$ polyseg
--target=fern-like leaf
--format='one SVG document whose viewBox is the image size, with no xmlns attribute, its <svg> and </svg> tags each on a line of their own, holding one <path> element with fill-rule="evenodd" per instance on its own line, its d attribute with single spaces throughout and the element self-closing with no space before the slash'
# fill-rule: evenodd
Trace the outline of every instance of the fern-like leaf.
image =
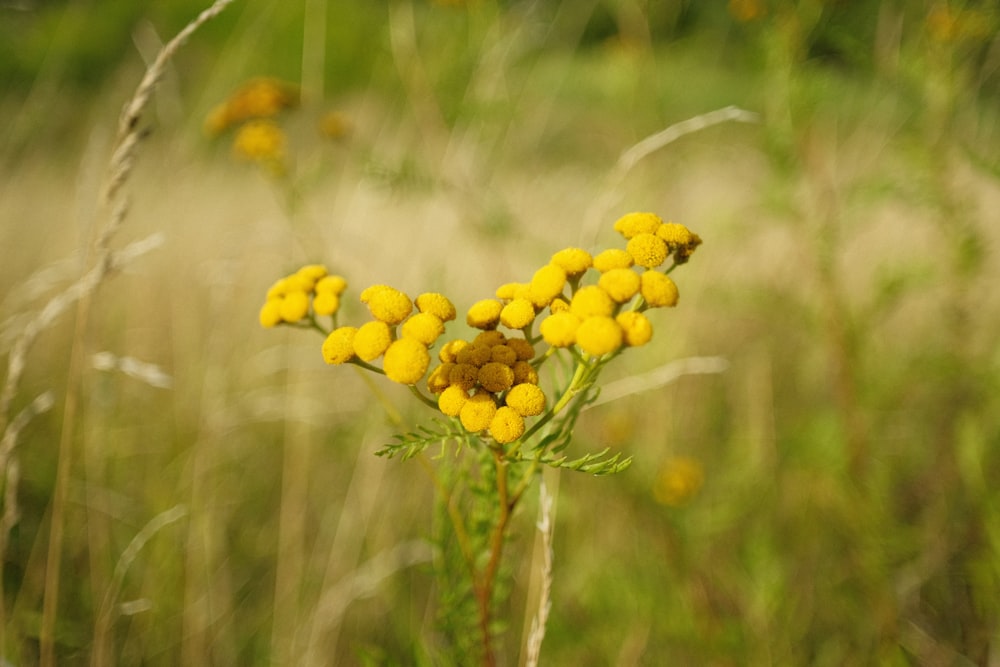
<svg viewBox="0 0 1000 667">
<path fill-rule="evenodd" d="M 542 458 L 541 462 L 554 468 L 564 468 L 598 476 L 618 473 L 628 468 L 633 460 L 631 456 L 623 457 L 621 451 L 607 458 L 609 447 L 599 452 L 586 454 L 578 459 L 570 460 L 565 456 L 554 458 Z"/>
<path fill-rule="evenodd" d="M 443 445 L 452 439 L 460 443 L 465 442 L 466 434 L 460 430 L 451 422 L 434 419 L 431 426 L 421 425 L 417 427 L 416 431 L 394 435 L 395 442 L 385 444 L 374 454 L 387 458 L 401 457 L 401 460 L 407 460 L 422 452 L 432 445 L 439 444 Z"/>
</svg>

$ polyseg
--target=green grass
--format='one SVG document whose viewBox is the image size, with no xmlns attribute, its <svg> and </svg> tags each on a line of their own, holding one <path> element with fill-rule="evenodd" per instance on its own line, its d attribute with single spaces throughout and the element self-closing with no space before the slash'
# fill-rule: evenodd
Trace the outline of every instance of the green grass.
<svg viewBox="0 0 1000 667">
<path fill-rule="evenodd" d="M 129 189 L 133 203 L 116 245 L 163 231 L 165 243 L 99 288 L 83 336 L 75 337 L 72 309 L 33 346 L 12 412 L 51 389 L 56 407 L 30 422 L 18 441 L 20 515 L 4 562 L 5 656 L 16 665 L 37 662 L 51 512 L 68 387 L 80 383 L 65 513 L 56 643 L 57 664 L 86 664 L 94 654 L 98 613 L 123 552 L 153 517 L 179 506 L 187 513 L 150 536 L 125 572 L 108 643 L 116 664 L 304 664 L 311 640 L 322 664 L 434 664 L 434 578 L 427 563 L 400 568 L 355 598 L 346 584 L 375 558 L 432 531 L 432 488 L 420 465 L 372 456 L 396 431 L 355 372 L 323 366 L 315 335 L 260 329 L 256 312 L 272 280 L 308 261 L 322 261 L 349 278 L 353 295 L 372 282 L 448 293 L 461 311 L 505 281 L 523 280 L 560 247 L 612 243 L 612 220 L 628 210 L 651 210 L 692 227 L 706 242 L 676 275 L 681 305 L 654 316 L 655 341 L 609 369 L 606 381 L 641 373 L 680 357 L 719 355 L 731 364 L 724 374 L 695 376 L 584 412 L 572 451 L 621 450 L 636 458 L 629 471 L 603 479 L 563 471 L 558 477 L 552 610 L 542 651 L 542 664 L 987 664 L 997 651 L 1000 616 L 1000 432 L 997 276 L 999 111 L 963 46 L 930 45 L 908 18 L 893 74 L 783 56 L 777 21 L 756 26 L 757 34 L 690 31 L 635 52 L 587 40 L 586 16 L 569 16 L 543 39 L 514 11 L 483 2 L 468 12 L 416 4 L 414 17 L 425 80 L 392 50 L 389 28 L 406 28 L 404 11 L 361 17 L 379 46 L 349 84 L 332 82 L 359 45 L 330 33 L 327 106 L 345 110 L 355 128 L 346 144 L 318 144 L 311 136 L 316 107 L 288 119 L 298 166 L 313 179 L 292 221 L 270 180 L 200 135 L 201 115 L 246 76 L 272 72 L 296 79 L 302 38 L 297 14 L 276 18 L 277 33 L 258 43 L 268 3 L 250 3 L 194 37 L 159 96 Z M 138 79 L 133 62 L 78 99 L 87 122 L 34 120 L 0 160 L 9 176 L 0 183 L 0 314 L 4 359 L 23 319 L 80 275 L 72 259 L 89 236 L 116 112 Z M 760 125 L 726 124 L 690 135 L 641 162 L 625 179 L 595 241 L 583 228 L 622 149 L 676 121 L 731 103 L 763 113 Z M 502 654 L 513 665 L 522 649 L 537 501 L 533 496 L 515 520 L 511 550 L 515 578 Z M 702 462 L 705 486 L 680 508 L 657 504 L 653 490 L 660 467 L 681 454 Z M 90 354 L 105 350 L 157 364 L 173 378 L 169 390 L 89 367 Z M 427 417 L 405 392 L 376 381 L 412 425 Z M 85 364 L 68 372 L 73 344 Z M 261 72 L 256 59 L 283 65 Z"/>
</svg>

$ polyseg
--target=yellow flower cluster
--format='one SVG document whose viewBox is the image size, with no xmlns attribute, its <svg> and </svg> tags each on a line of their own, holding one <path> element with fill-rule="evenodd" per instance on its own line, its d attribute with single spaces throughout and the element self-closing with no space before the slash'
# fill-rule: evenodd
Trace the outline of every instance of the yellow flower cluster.
<svg viewBox="0 0 1000 667">
<path fill-rule="evenodd" d="M 666 222 L 652 213 L 630 213 L 617 220 L 614 227 L 626 240 L 626 247 L 607 249 L 593 256 L 581 248 L 566 248 L 554 254 L 546 265 L 538 269 L 528 283 L 508 283 L 497 289 L 496 298 L 479 301 L 469 309 L 466 320 L 470 326 L 489 331 L 501 325 L 509 329 L 524 331 L 527 338 L 537 317 L 546 309 L 550 312 L 541 322 L 539 329 L 542 337 L 549 345 L 559 348 L 575 346 L 590 356 L 600 356 L 616 352 L 623 346 L 639 346 L 649 342 L 653 333 L 652 325 L 643 313 L 647 308 L 675 306 L 678 299 L 678 288 L 665 273 L 655 270 L 672 257 L 674 264 L 685 263 L 701 242 L 700 238 L 681 224 Z M 591 268 L 598 274 L 596 284 L 581 284 Z"/>
<path fill-rule="evenodd" d="M 269 119 L 260 119 L 247 122 L 240 127 L 235 136 L 233 143 L 233 151 L 237 158 L 268 164 L 279 165 L 284 162 L 286 155 L 286 140 L 285 133 L 278 124 Z"/>
<path fill-rule="evenodd" d="M 657 475 L 653 488 L 653 492 L 656 500 L 663 504 L 675 507 L 683 505 L 694 497 L 702 487 L 704 480 L 704 471 L 700 462 L 696 459 L 689 457 L 676 457 L 667 461 L 661 468 Z"/>
<path fill-rule="evenodd" d="M 265 302 L 259 313 L 259 320 L 262 326 L 269 328 L 283 323 L 294 324 L 315 316 L 334 315 L 340 308 L 340 297 L 348 284 L 343 277 L 329 274 L 327 268 L 322 265 L 306 265 L 295 272 L 280 279 L 268 289 Z"/>
<path fill-rule="evenodd" d="M 363 290 L 359 299 L 368 307 L 373 319 L 359 327 L 345 326 L 334 329 L 327 337 L 322 346 L 322 353 L 326 363 L 336 365 L 358 360 L 367 363 L 382 359 L 382 369 L 388 378 L 401 384 L 414 385 L 424 377 L 431 362 L 429 349 L 444 331 L 444 323 L 456 318 L 455 308 L 445 296 L 437 293 L 423 293 L 413 302 L 405 293 L 386 285 L 375 285 Z"/>
<path fill-rule="evenodd" d="M 440 363 L 430 374 L 427 383 L 429 391 L 438 396 L 438 408 L 446 415 L 458 418 L 466 430 L 475 433 L 487 430 L 498 443 L 505 444 L 515 441 L 525 432 L 525 418 L 539 415 L 545 410 L 546 396 L 538 384 L 538 374 L 530 362 L 535 356 L 534 346 L 523 337 L 509 338 L 498 330 L 488 330 L 480 333 L 471 341 L 458 339 L 450 341 L 443 346 L 439 354 Z"/>
<path fill-rule="evenodd" d="M 205 129 L 208 134 L 214 136 L 220 134 L 228 129 L 254 119 L 263 119 L 276 117 L 283 110 L 296 107 L 299 102 L 299 94 L 295 87 L 278 79 L 262 77 L 250 80 L 234 92 L 228 99 L 211 110 L 205 120 Z"/>
</svg>

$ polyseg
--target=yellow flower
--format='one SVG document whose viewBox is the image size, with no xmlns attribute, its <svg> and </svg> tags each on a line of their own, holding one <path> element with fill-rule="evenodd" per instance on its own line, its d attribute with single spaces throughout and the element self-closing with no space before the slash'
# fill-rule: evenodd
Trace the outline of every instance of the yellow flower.
<svg viewBox="0 0 1000 667">
<path fill-rule="evenodd" d="M 328 269 L 323 265 L 314 264 L 310 265 L 306 265 L 297 270 L 295 275 L 304 279 L 308 285 L 308 290 L 314 289 L 317 282 L 328 274 Z"/>
<path fill-rule="evenodd" d="M 329 293 L 339 296 L 347 289 L 347 281 L 342 276 L 336 275 L 326 275 L 318 280 L 314 288 L 317 294 Z"/>
<path fill-rule="evenodd" d="M 467 314 L 466 321 L 469 326 L 481 329 L 492 329 L 496 327 L 503 307 L 502 302 L 492 299 L 486 299 L 475 303 L 470 308 Z"/>
<path fill-rule="evenodd" d="M 686 226 L 671 221 L 663 224 L 656 231 L 656 235 L 665 241 L 672 250 L 678 247 L 686 246 L 692 242 L 694 235 Z"/>
<path fill-rule="evenodd" d="M 525 362 L 535 357 L 535 351 L 533 346 L 530 342 L 523 338 L 511 338 L 506 341 L 506 345 L 515 351 L 518 359 Z"/>
<path fill-rule="evenodd" d="M 704 472 L 700 462 L 693 458 L 687 457 L 676 457 L 666 462 L 659 472 L 655 481 L 653 489 L 655 499 L 664 505 L 679 506 L 685 503 L 698 493 L 704 481 Z"/>
<path fill-rule="evenodd" d="M 619 248 L 611 248 L 603 251 L 594 257 L 593 267 L 600 272 L 603 273 L 616 268 L 630 268 L 634 263 L 632 256 L 624 250 Z"/>
<path fill-rule="evenodd" d="M 627 242 L 626 250 L 632 257 L 636 265 L 648 268 L 655 268 L 659 266 L 667 259 L 668 253 L 667 243 L 661 238 L 652 233 L 638 233 Z"/>
<path fill-rule="evenodd" d="M 536 307 L 541 308 L 546 306 L 564 290 L 567 276 L 565 271 L 559 266 L 552 264 L 548 264 L 535 272 L 529 284 L 527 297 Z"/>
<path fill-rule="evenodd" d="M 567 312 L 570 310 L 570 306 L 568 302 L 561 298 L 556 298 L 550 303 L 549 308 L 550 312 L 553 314 L 560 312 Z"/>
<path fill-rule="evenodd" d="M 526 298 L 529 286 L 525 283 L 510 282 L 512 283 L 506 283 L 497 288 L 495 295 L 499 300 L 508 301 L 518 298 Z"/>
<path fill-rule="evenodd" d="M 505 404 L 523 417 L 540 415 L 545 410 L 546 398 L 543 390 L 533 383 L 522 383 L 512 387 L 505 397 Z"/>
<path fill-rule="evenodd" d="M 625 303 L 629 301 L 638 293 L 640 286 L 640 277 L 634 270 L 620 268 L 610 270 L 602 274 L 598 281 L 598 286 L 605 290 L 613 300 L 619 303 Z"/>
<path fill-rule="evenodd" d="M 427 370 L 430 362 L 430 356 L 426 347 L 414 339 L 408 338 L 402 338 L 393 342 L 385 352 L 383 362 L 383 370 L 389 379 L 401 384 L 413 385 L 419 382 Z"/>
<path fill-rule="evenodd" d="M 365 289 L 360 296 L 360 301 L 366 304 L 375 318 L 391 325 L 397 325 L 408 317 L 412 311 L 412 301 L 402 292 L 387 285 L 374 285 Z"/>
<path fill-rule="evenodd" d="M 539 381 L 539 376 L 535 367 L 526 361 L 518 360 L 512 367 L 514 374 L 514 385 L 518 386 L 525 383 L 538 385 Z"/>
<path fill-rule="evenodd" d="M 488 362 L 479 369 L 478 377 L 478 381 L 481 387 L 492 393 L 498 393 L 508 389 L 513 385 L 514 379 L 514 373 L 510 366 L 496 362 Z"/>
<path fill-rule="evenodd" d="M 354 352 L 362 360 L 368 362 L 376 359 L 386 352 L 392 341 L 392 333 L 388 324 L 379 320 L 373 320 L 362 325 L 357 331 L 353 341 Z"/>
<path fill-rule="evenodd" d="M 581 288 L 574 294 L 570 306 L 570 311 L 580 319 L 595 316 L 609 316 L 614 312 L 615 304 L 608 292 L 596 285 L 589 285 Z"/>
<path fill-rule="evenodd" d="M 627 239 L 631 239 L 635 236 L 641 233 L 646 233 L 653 234 L 662 223 L 662 219 L 657 215 L 649 213 L 636 212 L 638 213 L 630 213 L 618 219 L 614 224 L 614 229 Z"/>
<path fill-rule="evenodd" d="M 289 323 L 295 323 L 305 318 L 309 311 L 309 298 L 305 291 L 291 291 L 284 296 L 281 301 L 279 307 L 282 320 Z"/>
<path fill-rule="evenodd" d="M 571 278 L 579 276 L 586 272 L 593 264 L 593 259 L 590 253 L 580 248 L 570 247 L 559 251 L 552 256 L 551 263 L 563 269 L 566 275 Z"/>
<path fill-rule="evenodd" d="M 516 440 L 524 434 L 525 429 L 525 425 L 523 417 L 509 407 L 504 406 L 497 409 L 489 425 L 490 433 L 499 444 L 507 444 Z"/>
<path fill-rule="evenodd" d="M 465 390 L 458 386 L 452 385 L 441 392 L 438 398 L 438 406 L 442 413 L 451 417 L 458 417 L 463 407 L 469 399 Z"/>
<path fill-rule="evenodd" d="M 445 330 L 442 320 L 437 316 L 428 312 L 420 312 L 407 319 L 402 325 L 400 329 L 402 336 L 413 338 L 417 340 L 426 346 L 432 345 Z"/>
<path fill-rule="evenodd" d="M 332 315 L 339 310 L 340 300 L 339 296 L 331 292 L 317 292 L 313 302 L 313 309 L 316 315 Z"/>
<path fill-rule="evenodd" d="M 574 344 L 576 339 L 576 331 L 580 324 L 580 318 L 570 312 L 561 312 L 550 315 L 541 322 L 540 331 L 544 340 L 554 347 L 568 347 Z"/>
<path fill-rule="evenodd" d="M 678 303 L 679 293 L 676 285 L 667 275 L 653 271 L 646 271 L 641 276 L 641 282 L 640 293 L 648 305 L 652 307 L 673 307 Z"/>
<path fill-rule="evenodd" d="M 594 356 L 599 356 L 613 352 L 622 346 L 623 332 L 621 327 L 614 318 L 606 316 L 596 316 L 584 319 L 576 331 L 576 344 L 585 352 Z"/>
<path fill-rule="evenodd" d="M 533 321 L 535 317 L 535 310 L 532 302 L 525 298 L 516 298 L 502 308 L 500 315 L 500 322 L 505 326 L 511 329 L 522 329 L 530 325 Z"/>
<path fill-rule="evenodd" d="M 455 362 L 460 351 L 469 345 L 467 341 L 459 339 L 455 339 L 447 342 L 441 348 L 438 355 L 441 362 Z"/>
<path fill-rule="evenodd" d="M 616 318 L 616 320 L 623 330 L 625 344 L 629 346 L 640 346 L 645 344 L 651 340 L 653 333 L 653 328 L 648 318 L 640 312 L 634 311 L 626 311 L 619 314 Z"/>
<path fill-rule="evenodd" d="M 456 364 L 447 362 L 439 365 L 431 372 L 427 380 L 427 387 L 430 392 L 434 394 L 439 394 L 450 386 L 449 377 L 452 369 Z"/>
<path fill-rule="evenodd" d="M 354 358 L 353 341 L 358 329 L 348 326 L 337 328 L 327 336 L 322 346 L 322 353 L 324 360 L 327 364 L 342 364 L 347 362 Z"/>
<path fill-rule="evenodd" d="M 253 120 L 241 126 L 234 139 L 233 150 L 237 157 L 251 161 L 274 163 L 284 162 L 286 141 L 284 132 L 277 124 L 270 120 Z"/>
<path fill-rule="evenodd" d="M 282 322 L 281 309 L 281 304 L 282 300 L 279 296 L 278 298 L 268 298 L 262 307 L 259 314 L 259 320 L 262 327 L 269 328 L 273 327 Z"/>
<path fill-rule="evenodd" d="M 415 301 L 417 309 L 422 313 L 426 313 L 431 314 L 437 317 L 443 322 L 453 321 L 456 317 L 456 311 L 455 307 L 449 299 L 443 295 L 438 293 L 425 293 L 418 296 Z"/>
<path fill-rule="evenodd" d="M 452 386 L 456 386 L 466 390 L 472 389 L 478 383 L 479 368 L 470 364 L 459 363 L 455 363 L 451 369 L 449 376 L 449 382 Z"/>
<path fill-rule="evenodd" d="M 476 433 L 488 428 L 497 411 L 497 406 L 491 393 L 481 391 L 476 393 L 465 402 L 460 411 L 459 416 L 461 423 L 467 431 Z"/>
</svg>

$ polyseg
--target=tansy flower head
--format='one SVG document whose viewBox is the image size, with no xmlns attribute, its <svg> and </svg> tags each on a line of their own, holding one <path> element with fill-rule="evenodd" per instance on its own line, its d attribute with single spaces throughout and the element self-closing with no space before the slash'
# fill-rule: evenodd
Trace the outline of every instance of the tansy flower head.
<svg viewBox="0 0 1000 667">
<path fill-rule="evenodd" d="M 535 309 L 533 303 L 525 298 L 516 298 L 502 308 L 499 318 L 502 324 L 511 329 L 522 329 L 530 325 L 533 321 L 535 317 Z"/>
<path fill-rule="evenodd" d="M 319 280 L 327 275 L 328 271 L 324 265 L 316 264 L 310 264 L 302 267 L 296 271 L 295 275 L 302 277 L 308 282 L 310 290 L 314 288 L 316 284 Z"/>
<path fill-rule="evenodd" d="M 627 242 L 626 250 L 632 257 L 636 265 L 648 268 L 655 268 L 661 265 L 666 259 L 668 255 L 667 243 L 661 238 L 651 233 L 638 233 Z"/>
<path fill-rule="evenodd" d="M 470 390 L 477 384 L 479 376 L 479 368 L 470 364 L 462 363 L 454 363 L 449 373 L 449 381 L 450 385 L 458 387 L 464 390 Z"/>
<path fill-rule="evenodd" d="M 439 394 L 451 385 L 449 379 L 451 371 L 455 364 L 447 362 L 441 364 L 432 370 L 427 380 L 427 388 L 433 394 Z"/>
<path fill-rule="evenodd" d="M 635 236 L 641 233 L 646 233 L 653 234 L 663 222 L 661 218 L 655 214 L 649 213 L 638 212 L 627 214 L 617 220 L 614 224 L 614 229 L 627 239 L 631 239 Z"/>
<path fill-rule="evenodd" d="M 593 356 L 601 356 L 615 351 L 621 347 L 623 339 L 623 332 L 621 327 L 615 319 L 607 316 L 596 316 L 584 319 L 576 331 L 576 344 L 585 352 Z"/>
<path fill-rule="evenodd" d="M 317 292 L 313 300 L 313 309 L 316 315 L 332 315 L 339 310 L 340 302 L 340 297 L 333 292 Z"/>
<path fill-rule="evenodd" d="M 458 353 L 470 344 L 466 341 L 461 339 L 456 339 L 446 342 L 441 348 L 439 352 L 439 360 L 443 362 L 456 362 Z"/>
<path fill-rule="evenodd" d="M 445 330 L 442 320 L 437 316 L 428 312 L 422 312 L 413 315 L 406 320 L 400 328 L 401 336 L 414 338 L 426 346 L 431 346 Z"/>
<path fill-rule="evenodd" d="M 554 264 L 547 264 L 536 271 L 529 284 L 527 297 L 536 307 L 541 308 L 546 306 L 561 293 L 565 286 L 567 275 L 562 268 Z"/>
<path fill-rule="evenodd" d="M 449 299 L 443 295 L 438 293 L 425 293 L 418 296 L 415 301 L 417 309 L 422 313 L 432 314 L 444 322 L 453 321 L 456 317 L 456 311 L 455 307 Z"/>
<path fill-rule="evenodd" d="M 523 417 L 509 407 L 504 406 L 497 409 L 489 425 L 490 435 L 500 444 L 508 444 L 520 438 L 524 433 L 525 429 L 525 425 Z"/>
<path fill-rule="evenodd" d="M 438 398 L 438 406 L 442 413 L 451 417 L 458 417 L 465 403 L 469 400 L 468 395 L 465 390 L 458 386 L 452 385 L 441 392 Z"/>
<path fill-rule="evenodd" d="M 506 345 L 515 352 L 517 356 L 517 360 L 528 361 L 535 357 L 535 351 L 533 346 L 530 342 L 523 338 L 511 338 L 506 341 Z"/>
<path fill-rule="evenodd" d="M 498 299 L 505 301 L 510 301 L 517 298 L 527 298 L 529 285 L 525 283 L 510 282 L 512 283 L 506 283 L 497 288 L 495 295 Z"/>
<path fill-rule="evenodd" d="M 470 308 L 467 313 L 466 321 L 469 326 L 481 329 L 493 329 L 497 326 L 503 306 L 502 302 L 492 299 L 486 299 L 475 303 Z"/>
<path fill-rule="evenodd" d="M 641 276 L 641 283 L 640 292 L 643 298 L 650 307 L 672 307 L 676 305 L 679 297 L 679 293 L 675 283 L 667 275 L 654 271 L 646 271 Z"/>
<path fill-rule="evenodd" d="M 338 275 L 325 275 L 316 282 L 314 289 L 317 294 L 330 293 L 339 296 L 347 289 L 347 283 L 346 279 Z"/>
<path fill-rule="evenodd" d="M 595 316 L 609 316 L 614 312 L 615 304 L 608 292 L 596 285 L 589 285 L 581 288 L 574 294 L 570 304 L 570 311 L 580 319 Z"/>
<path fill-rule="evenodd" d="M 609 270 L 601 275 L 597 283 L 616 303 L 627 303 L 638 293 L 640 286 L 640 275 L 630 269 L 619 268 Z"/>
<path fill-rule="evenodd" d="M 482 366 L 479 370 L 478 377 L 478 381 L 481 387 L 492 393 L 499 393 L 508 389 L 513 385 L 514 379 L 514 373 L 510 366 L 502 363 L 491 361 Z"/>
<path fill-rule="evenodd" d="M 472 342 L 472 345 L 478 346 L 489 347 L 507 343 L 507 338 L 503 332 L 496 330 L 488 330 L 478 333 Z"/>
<path fill-rule="evenodd" d="M 512 387 L 505 397 L 505 404 L 523 417 L 540 415 L 545 410 L 546 398 L 541 388 L 534 384 L 522 383 Z"/>
<path fill-rule="evenodd" d="M 632 256 L 624 250 L 619 248 L 611 248 L 603 251 L 594 257 L 593 266 L 597 271 L 603 273 L 616 268 L 629 268 L 633 266 L 634 262 Z"/>
<path fill-rule="evenodd" d="M 413 385 L 419 382 L 426 372 L 430 362 L 430 356 L 426 346 L 411 338 L 402 338 L 392 342 L 385 352 L 383 360 L 383 370 L 389 379 L 401 384 Z"/>
<path fill-rule="evenodd" d="M 540 331 L 544 340 L 554 347 L 569 347 L 575 343 L 577 329 L 580 325 L 580 318 L 570 312 L 558 312 L 547 317 L 541 322 Z"/>
<path fill-rule="evenodd" d="M 259 314 L 259 320 L 261 325 L 266 328 L 270 328 L 275 326 L 282 322 L 281 309 L 281 303 L 282 299 L 279 297 L 267 299 L 265 303 L 262 307 Z"/>
<path fill-rule="evenodd" d="M 567 277 L 572 278 L 578 277 L 587 271 L 593 264 L 593 259 L 590 253 L 580 248 L 570 247 L 559 251 L 552 256 L 550 263 L 559 267 L 564 271 Z"/>
<path fill-rule="evenodd" d="M 517 353 L 512 347 L 502 344 L 491 347 L 490 349 L 491 355 L 491 361 L 503 364 L 511 367 L 518 359 Z"/>
<path fill-rule="evenodd" d="M 404 293 L 394 288 L 384 285 L 375 285 L 365 289 L 360 296 L 361 302 L 367 305 L 372 315 L 377 319 L 391 325 L 399 324 L 409 316 L 412 311 L 412 302 Z"/>
<path fill-rule="evenodd" d="M 354 353 L 362 360 L 368 362 L 372 361 L 383 355 L 392 342 L 392 333 L 388 324 L 379 320 L 372 320 L 358 328 L 353 340 Z"/>
<path fill-rule="evenodd" d="M 537 385 L 539 381 L 538 373 L 534 366 L 526 361 L 519 360 L 513 364 L 512 369 L 514 373 L 514 385 L 518 386 L 525 383 Z"/>
<path fill-rule="evenodd" d="M 354 356 L 353 341 L 357 332 L 356 328 L 348 326 L 337 328 L 327 336 L 322 346 L 322 353 L 324 360 L 327 364 L 333 364 L 337 365 L 345 363 L 351 360 Z"/>
<path fill-rule="evenodd" d="M 326 138 L 334 140 L 339 140 L 347 137 L 351 130 L 351 123 L 349 118 L 343 113 L 336 111 L 327 111 L 320 119 L 318 125 L 319 133 Z"/>
<path fill-rule="evenodd" d="M 295 291 L 288 292 L 281 300 L 279 306 L 281 318 L 284 322 L 291 323 L 295 323 L 300 321 L 305 318 L 309 310 L 309 298 L 305 291 Z"/>
<path fill-rule="evenodd" d="M 624 343 L 629 346 L 635 347 L 643 345 L 651 340 L 653 333 L 653 328 L 648 318 L 642 313 L 635 311 L 624 311 L 617 315 L 616 320 L 622 329 Z"/>
<path fill-rule="evenodd" d="M 497 411 L 497 406 L 493 397 L 489 392 L 479 391 L 467 400 L 461 408 L 459 415 L 460 420 L 464 428 L 469 432 L 476 433 L 488 428 Z"/>
<path fill-rule="evenodd" d="M 205 128 L 210 135 L 218 134 L 232 126 L 251 119 L 270 118 L 277 115 L 284 109 L 296 106 L 298 102 L 298 91 L 291 85 L 272 78 L 256 78 L 247 82 L 233 93 L 225 102 L 213 108 L 206 119 Z"/>
</svg>

